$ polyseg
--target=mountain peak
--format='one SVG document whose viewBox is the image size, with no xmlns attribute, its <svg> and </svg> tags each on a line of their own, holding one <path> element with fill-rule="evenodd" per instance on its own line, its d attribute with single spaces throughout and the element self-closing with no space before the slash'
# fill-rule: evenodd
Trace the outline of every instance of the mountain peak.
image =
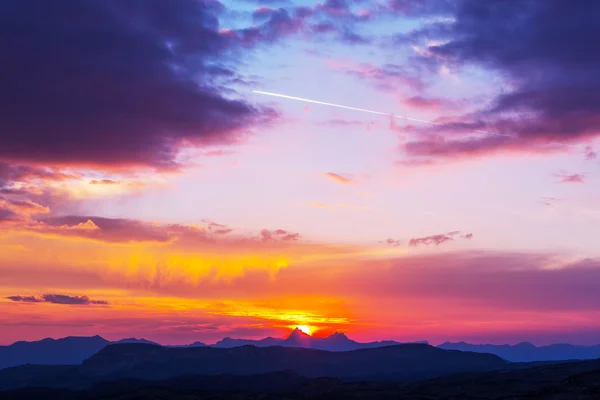
<svg viewBox="0 0 600 400">
<path fill-rule="evenodd" d="M 295 328 L 288 338 L 288 339 L 297 338 L 306 338 L 311 336 L 309 335 L 298 328 Z"/>
</svg>

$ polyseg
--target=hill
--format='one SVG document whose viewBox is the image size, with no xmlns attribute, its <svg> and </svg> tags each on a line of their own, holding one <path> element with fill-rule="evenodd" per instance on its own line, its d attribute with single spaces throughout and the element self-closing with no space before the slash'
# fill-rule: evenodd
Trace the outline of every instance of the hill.
<svg viewBox="0 0 600 400">
<path fill-rule="evenodd" d="M 186 375 L 248 375 L 270 373 L 288 370 L 309 378 L 332 377 L 348 380 L 390 380 L 400 382 L 416 381 L 466 371 L 486 371 L 507 368 L 508 364 L 505 360 L 493 355 L 444 350 L 423 344 L 408 344 L 343 352 L 332 352 L 300 348 L 243 346 L 229 349 L 205 347 L 171 348 L 145 344 L 111 344 L 71 370 L 59 365 L 61 378 L 52 383 L 52 387 L 84 388 L 94 383 L 108 380 L 125 379 L 164 380 Z M 40 366 L 25 365 L 0 371 L 0 389 L 44 385 L 59 373 L 51 368 L 36 369 Z"/>
<path fill-rule="evenodd" d="M 185 400 L 194 399 L 211 399 L 266 400 L 285 399 L 292 400 L 311 399 L 315 400 L 402 399 L 438 400 L 465 399 L 492 400 L 520 399 L 524 400 L 573 399 L 590 400 L 600 398 L 600 360 L 593 360 L 540 366 L 524 369 L 484 372 L 462 373 L 406 385 L 390 382 L 363 381 L 359 382 L 347 382 L 334 378 L 305 378 L 292 371 L 287 371 L 247 376 L 225 375 L 190 375 L 152 382 L 133 379 L 122 379 L 97 383 L 84 390 L 74 390 L 50 388 L 29 388 L 0 392 L 0 399 L 26 400 L 31 399 L 89 400 L 112 399 L 126 400 L 141 399 Z"/>
</svg>

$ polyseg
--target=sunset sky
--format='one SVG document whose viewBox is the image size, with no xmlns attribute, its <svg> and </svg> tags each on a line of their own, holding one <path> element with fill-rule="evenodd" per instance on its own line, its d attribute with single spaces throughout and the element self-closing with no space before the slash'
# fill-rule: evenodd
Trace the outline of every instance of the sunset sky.
<svg viewBox="0 0 600 400">
<path fill-rule="evenodd" d="M 569 1 L 431 0 L 127 0 L 1 0 L 0 5 L 0 299 L 0 344 L 65 336 L 142 337 L 166 344 L 213 343 L 224 337 L 284 337 L 297 325 L 308 326 L 317 336 L 342 331 L 355 340 L 509 342 L 600 344 L 600 153 L 600 52 L 591 50 L 600 46 L 600 1 Z M 433 121 L 434 125 L 252 93 L 253 89 Z"/>
</svg>

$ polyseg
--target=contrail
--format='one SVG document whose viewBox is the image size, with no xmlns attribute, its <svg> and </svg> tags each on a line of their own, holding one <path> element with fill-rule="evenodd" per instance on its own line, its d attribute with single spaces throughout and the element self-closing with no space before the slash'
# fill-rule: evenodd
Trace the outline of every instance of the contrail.
<svg viewBox="0 0 600 400">
<path fill-rule="evenodd" d="M 423 120 L 395 114 L 348 106 L 332 103 L 314 100 L 298 97 L 269 92 L 253 90 L 251 92 L 264 95 L 300 101 L 317 104 L 334 107 L 369 113 L 379 115 L 389 116 L 395 118 L 418 122 L 431 125 L 442 126 L 445 124 L 438 123 L 431 121 Z M 485 131 L 468 129 L 471 132 L 513 138 L 519 138 L 519 136 Z M 549 144 L 559 145 L 574 148 L 585 149 L 585 147 L 581 146 L 552 141 Z"/>
</svg>

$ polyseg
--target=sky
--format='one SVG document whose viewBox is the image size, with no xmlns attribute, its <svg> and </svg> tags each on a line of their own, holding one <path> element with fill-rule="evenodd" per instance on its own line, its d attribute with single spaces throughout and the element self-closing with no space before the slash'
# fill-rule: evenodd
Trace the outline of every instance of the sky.
<svg viewBox="0 0 600 400">
<path fill-rule="evenodd" d="M 0 145 L 0 344 L 51 337 L 101 335 L 110 340 L 140 336 L 163 344 L 214 343 L 223 338 L 285 337 L 296 325 L 308 326 L 317 337 L 341 331 L 356 340 L 428 340 L 431 344 L 462 340 L 474 343 L 600 344 L 600 74 L 600 53 L 591 50 L 600 44 L 600 2 L 581 0 L 576 8 L 561 0 L 486 1 L 470 0 L 136 0 L 1 0 L 0 9 Z M 379 115 L 252 92 L 261 91 L 383 112 Z M 429 124 L 394 116 L 434 122 Z"/>
</svg>

